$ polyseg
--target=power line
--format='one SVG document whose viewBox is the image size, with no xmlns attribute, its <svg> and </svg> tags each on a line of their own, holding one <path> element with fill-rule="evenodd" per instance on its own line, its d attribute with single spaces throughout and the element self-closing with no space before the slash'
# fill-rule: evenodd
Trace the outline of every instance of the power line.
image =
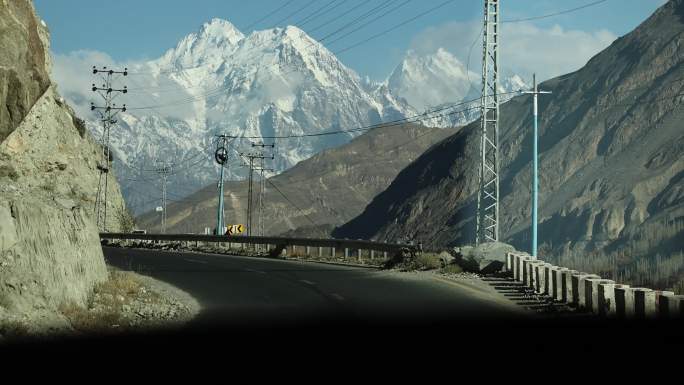
<svg viewBox="0 0 684 385">
<path fill-rule="evenodd" d="M 366 0 L 361 0 L 358 4 L 351 8 L 341 14 L 337 15 L 336 17 L 332 18 L 321 24 L 309 30 L 308 33 L 310 34 L 324 27 L 328 26 L 332 23 L 339 20 L 343 17 L 364 5 L 367 4 Z"/>
<path fill-rule="evenodd" d="M 605 2 L 609 0 L 599 0 L 577 7 L 557 12 L 549 14 L 518 19 L 514 19 L 504 20 L 500 23 L 511 23 L 527 21 L 543 19 L 565 14 L 573 12 L 590 7 L 591 7 Z"/>
<path fill-rule="evenodd" d="M 349 46 L 341 50 L 335 51 L 335 54 L 343 53 L 351 49 L 366 43 L 390 32 L 422 17 L 456 0 L 448 0 L 444 2 L 404 21 L 392 27 Z"/>
<path fill-rule="evenodd" d="M 312 0 L 310 1 L 300 8 L 291 13 L 287 16 L 283 18 L 274 24 L 276 26 L 283 22 L 287 20 L 291 17 L 297 14 L 314 3 L 317 0 Z"/>
<path fill-rule="evenodd" d="M 302 19 L 292 24 L 299 26 L 300 27 L 306 24 L 312 20 L 313 20 L 312 16 L 319 17 L 326 13 L 344 3 L 342 2 L 344 1 L 335 0 L 331 0 L 323 6 L 319 8 L 315 11 Z M 335 1 L 339 3 L 334 7 L 326 11 L 322 11 L 326 8 L 335 3 Z"/>
<path fill-rule="evenodd" d="M 413 0 L 406 0 L 395 7 L 380 15 L 364 23 L 360 26 L 343 35 L 338 37 L 332 41 L 328 42 L 328 45 L 331 45 L 347 36 L 348 36 L 362 29 L 378 20 L 383 17 L 384 17 L 390 13 L 393 12 L 407 4 Z"/>
<path fill-rule="evenodd" d="M 286 7 L 291 4 L 294 0 L 289 0 L 284 4 L 272 11 L 263 17 L 255 21 L 242 29 L 245 31 L 247 31 L 254 26 L 263 21 L 267 19 Z"/>
</svg>

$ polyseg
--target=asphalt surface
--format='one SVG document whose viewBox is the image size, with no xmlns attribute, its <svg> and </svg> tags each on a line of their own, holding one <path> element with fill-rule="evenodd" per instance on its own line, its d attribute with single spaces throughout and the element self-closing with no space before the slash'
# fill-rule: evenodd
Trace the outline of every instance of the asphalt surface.
<svg viewBox="0 0 684 385">
<path fill-rule="evenodd" d="M 231 324 L 244 325 L 298 325 L 302 323 L 348 322 L 385 324 L 410 323 L 431 323 L 456 320 L 465 321 L 521 317 L 519 309 L 507 304 L 488 300 L 467 287 L 441 280 L 364 268 L 263 258 L 152 250 L 128 249 L 103 247 L 107 262 L 122 269 L 135 271 L 169 283 L 190 294 L 201 304 L 202 310 L 190 326 L 198 328 Z"/>
</svg>

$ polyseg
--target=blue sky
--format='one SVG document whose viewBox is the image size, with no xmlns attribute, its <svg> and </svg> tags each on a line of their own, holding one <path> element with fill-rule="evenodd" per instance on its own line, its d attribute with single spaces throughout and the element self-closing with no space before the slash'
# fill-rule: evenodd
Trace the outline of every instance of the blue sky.
<svg viewBox="0 0 684 385">
<path fill-rule="evenodd" d="M 245 28 L 289 0 L 252 0 L 248 1 L 208 0 L 119 0 L 115 1 L 69 0 L 34 0 L 38 12 L 51 29 L 53 53 L 64 55 L 79 50 L 102 51 L 118 61 L 125 61 L 156 58 L 186 35 L 197 30 L 203 23 L 215 17 L 229 20 L 247 35 L 251 30 L 270 28 L 280 21 L 279 26 L 297 23 L 330 0 L 295 0 L 278 12 L 250 29 Z M 534 70 L 534 60 L 541 67 L 552 65 L 546 77 L 573 69 L 604 47 L 616 37 L 627 33 L 648 17 L 665 0 L 608 0 L 595 6 L 560 16 L 512 25 L 509 34 L 503 35 L 502 46 L 521 47 L 525 51 L 536 51 L 537 55 L 518 57 L 511 53 L 510 70 L 525 73 Z M 407 49 L 421 49 L 443 45 L 464 62 L 465 50 L 478 30 L 482 12 L 482 0 L 455 0 L 442 8 L 370 42 L 340 54 L 340 60 L 363 76 L 381 80 L 396 66 Z M 412 0 L 372 25 L 328 47 L 333 51 L 339 50 L 395 25 L 445 1 L 443 0 Z M 584 5 L 594 0 L 503 0 L 502 5 L 502 19 L 515 19 L 547 14 Z M 311 33 L 316 39 L 384 0 L 337 0 L 344 3 L 329 13 L 302 26 L 306 32 L 336 15 L 363 2 L 356 11 Z M 581 58 L 571 57 L 578 47 L 585 49 Z M 560 32 L 563 36 L 561 40 L 548 38 Z M 559 63 L 539 63 L 539 58 Z M 300 12 L 290 17 L 285 17 L 301 8 Z"/>
</svg>

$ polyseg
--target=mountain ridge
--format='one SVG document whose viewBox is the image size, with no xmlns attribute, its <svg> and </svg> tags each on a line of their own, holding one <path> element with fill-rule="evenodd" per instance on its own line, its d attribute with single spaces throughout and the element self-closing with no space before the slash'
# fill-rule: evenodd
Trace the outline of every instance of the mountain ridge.
<svg viewBox="0 0 684 385">
<path fill-rule="evenodd" d="M 684 139 L 682 102 L 684 67 L 681 47 L 684 43 L 684 0 L 674 0 L 667 3 L 633 31 L 618 39 L 579 70 L 541 83 L 539 88 L 553 92 L 539 98 L 540 204 L 539 243 L 541 256 L 596 271 L 609 271 L 621 261 L 653 260 L 658 253 L 665 259 L 681 254 L 684 225 L 683 147 Z M 334 236 L 385 240 L 412 238 L 433 249 L 474 242 L 478 159 L 479 120 L 436 145 L 401 172 L 389 187 L 375 198 L 361 215 L 334 231 Z M 530 248 L 531 166 L 531 95 L 514 97 L 501 107 L 500 160 L 501 239 L 523 250 Z M 431 178 L 407 188 L 406 181 L 419 180 L 427 171 L 434 174 Z M 591 257 L 606 254 L 607 258 Z"/>
<path fill-rule="evenodd" d="M 255 141 L 271 141 L 263 137 L 309 134 L 371 125 L 418 115 L 425 110 L 424 105 L 413 107 L 385 81 L 376 83 L 363 80 L 323 45 L 298 28 L 292 26 L 255 31 L 245 36 L 227 20 L 214 18 L 183 38 L 159 58 L 129 68 L 130 76 L 121 80 L 129 83 L 129 92 L 125 97 L 129 112 L 121 115 L 111 142 L 125 195 L 132 209 L 139 213 L 151 208 L 148 197 L 160 189 L 152 170 L 157 161 L 170 162 L 180 171 L 172 176 L 178 194 L 187 196 L 213 180 L 218 170 L 212 160 L 213 135 L 224 134 L 255 137 Z M 323 150 L 345 144 L 358 134 L 352 132 L 340 135 L 278 140 L 273 167 L 277 174 Z M 102 134 L 99 123 L 89 110 L 90 95 L 79 89 L 64 94 L 74 104 L 79 115 L 86 117 L 88 128 L 97 136 Z M 424 125 L 446 127 L 460 126 L 477 117 L 475 113 L 421 120 Z M 434 97 L 433 101 L 447 104 L 459 103 L 466 92 L 455 87 Z M 435 53 L 445 68 L 461 68 L 462 64 L 444 51 Z M 205 161 L 191 172 L 184 170 L 201 156 Z M 230 172 L 229 179 L 244 178 L 244 171 Z M 422 57 L 425 62 L 435 61 L 427 57 Z"/>
</svg>

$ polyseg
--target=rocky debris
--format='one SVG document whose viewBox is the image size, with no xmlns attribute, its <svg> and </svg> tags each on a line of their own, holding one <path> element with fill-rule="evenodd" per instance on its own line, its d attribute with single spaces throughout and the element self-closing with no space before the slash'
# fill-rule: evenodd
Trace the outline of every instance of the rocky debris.
<svg viewBox="0 0 684 385">
<path fill-rule="evenodd" d="M 4 324 L 0 321 L 0 333 L 14 339 L 25 337 L 45 337 L 83 335 L 87 336 L 100 334 L 136 332 L 181 326 L 192 319 L 199 312 L 200 306 L 194 298 L 174 287 L 158 280 L 129 271 L 124 271 L 110 267 L 109 280 L 97 285 L 85 305 L 73 303 L 64 303 L 59 306 L 60 315 L 64 323 L 63 327 L 50 333 L 43 331 L 39 334 L 29 329 L 33 318 L 17 319 L 7 318 Z"/>
<path fill-rule="evenodd" d="M 443 251 L 440 255 L 440 260 L 443 266 L 450 264 L 456 264 L 462 267 L 465 271 L 483 274 L 493 274 L 501 271 L 506 261 L 506 253 L 515 251 L 514 246 L 499 242 L 493 242 L 491 243 L 484 243 L 475 247 L 471 246 L 463 246 L 455 247 L 449 252 Z"/>
<path fill-rule="evenodd" d="M 440 264 L 442 268 L 446 267 L 448 265 L 456 263 L 456 259 L 450 252 L 446 251 L 443 251 L 439 253 L 438 257 L 440 261 Z"/>
</svg>

